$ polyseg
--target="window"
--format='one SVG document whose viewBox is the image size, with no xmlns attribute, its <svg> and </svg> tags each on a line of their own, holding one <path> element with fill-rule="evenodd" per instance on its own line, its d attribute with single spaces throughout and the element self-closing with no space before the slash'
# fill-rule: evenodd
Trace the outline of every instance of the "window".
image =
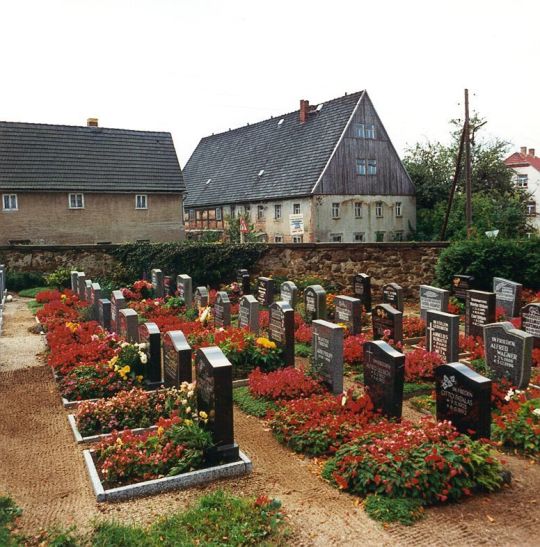
<svg viewBox="0 0 540 547">
<path fill-rule="evenodd" d="M 244 207 L 244 211 L 247 216 L 250 216 L 251 207 L 250 204 L 246 204 Z"/>
<path fill-rule="evenodd" d="M 384 242 L 384 238 L 385 232 L 381 231 L 377 231 L 375 235 L 376 235 L 376 242 Z"/>
<path fill-rule="evenodd" d="M 524 174 L 518 174 L 517 177 L 516 182 L 516 186 L 520 188 L 527 188 L 528 186 L 528 175 Z"/>
<path fill-rule="evenodd" d="M 332 203 L 332 218 L 336 219 L 340 217 L 340 203 Z"/>
<path fill-rule="evenodd" d="M 365 125 L 363 124 L 356 124 L 355 127 L 355 137 L 360 138 L 365 138 Z"/>
<path fill-rule="evenodd" d="M 368 139 L 375 139 L 375 125 L 371 124 L 367 124 L 369 125 L 366 125 L 365 134 L 365 138 Z"/>
<path fill-rule="evenodd" d="M 377 161 L 373 159 L 372 160 L 368 160 L 368 167 L 367 174 L 370 175 L 376 175 L 377 171 Z"/>
<path fill-rule="evenodd" d="M 534 202 L 531 202 L 527 203 L 527 215 L 531 216 L 535 216 L 536 214 L 536 203 Z"/>
<path fill-rule="evenodd" d="M 136 209 L 147 209 L 147 195 L 136 195 L 135 203 L 136 207 Z"/>
<path fill-rule="evenodd" d="M 380 201 L 375 203 L 375 214 L 376 218 L 382 218 L 383 216 L 383 203 Z"/>
<path fill-rule="evenodd" d="M 18 210 L 18 204 L 17 195 L 15 194 L 3 194 L 3 210 L 6 211 L 13 211 Z"/>
<path fill-rule="evenodd" d="M 340 233 L 338 234 L 330 234 L 330 238 L 331 242 L 342 242 L 343 236 L 344 235 Z"/>
<path fill-rule="evenodd" d="M 231 218 L 235 218 L 236 214 L 236 209 L 235 205 L 231 205 L 230 208 L 230 214 Z"/>
<path fill-rule="evenodd" d="M 403 232 L 401 231 L 395 231 L 394 234 L 394 241 L 403 241 Z"/>
<path fill-rule="evenodd" d="M 366 160 L 364 159 L 357 159 L 356 163 L 357 173 L 359 175 L 366 175 Z"/>
<path fill-rule="evenodd" d="M 293 214 L 300 214 L 300 204 L 298 203 L 294 203 L 293 206 Z"/>
<path fill-rule="evenodd" d="M 283 236 L 280 234 L 275 234 L 274 238 L 274 242 L 277 243 L 283 243 Z"/>
<path fill-rule="evenodd" d="M 81 193 L 70 193 L 69 196 L 69 208 L 72 209 L 80 209 L 84 208 L 84 195 Z"/>
<path fill-rule="evenodd" d="M 282 208 L 281 204 L 275 204 L 274 207 L 274 216 L 275 220 L 277 220 L 281 219 L 282 215 Z"/>
<path fill-rule="evenodd" d="M 221 221 L 222 219 L 222 209 L 219 207 L 215 209 L 215 218 L 217 221 Z"/>
<path fill-rule="evenodd" d="M 355 202 L 354 205 L 354 210 L 355 218 L 362 218 L 362 203 L 360 202 Z"/>
<path fill-rule="evenodd" d="M 301 235 L 297 235 L 292 237 L 292 243 L 303 243 L 303 236 Z"/>
<path fill-rule="evenodd" d="M 264 205 L 258 205 L 257 208 L 257 219 L 259 220 L 264 219 Z"/>
<path fill-rule="evenodd" d="M 196 216 L 196 213 L 194 209 L 189 209 L 188 211 L 189 219 L 190 221 L 195 220 Z"/>
<path fill-rule="evenodd" d="M 354 242 L 365 242 L 365 233 L 361 232 L 359 233 L 355 233 L 353 234 L 353 238 Z"/>
<path fill-rule="evenodd" d="M 400 202 L 396 202 L 395 205 L 395 216 L 398 217 L 402 217 L 402 203 Z"/>
</svg>

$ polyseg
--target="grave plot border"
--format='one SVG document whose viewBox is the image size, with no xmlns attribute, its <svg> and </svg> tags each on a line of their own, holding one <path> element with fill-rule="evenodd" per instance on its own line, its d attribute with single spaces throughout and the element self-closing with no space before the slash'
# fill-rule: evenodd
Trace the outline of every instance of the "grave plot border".
<svg viewBox="0 0 540 547">
<path fill-rule="evenodd" d="M 84 437 L 79 431 L 76 423 L 75 414 L 68 414 L 67 418 L 72 431 L 76 442 L 80 444 L 84 444 L 97 442 L 107 437 L 111 436 L 112 432 L 100 434 L 93 435 Z M 130 429 L 133 433 L 137 434 L 154 431 L 158 428 L 154 425 L 146 428 L 138 428 Z"/>
</svg>

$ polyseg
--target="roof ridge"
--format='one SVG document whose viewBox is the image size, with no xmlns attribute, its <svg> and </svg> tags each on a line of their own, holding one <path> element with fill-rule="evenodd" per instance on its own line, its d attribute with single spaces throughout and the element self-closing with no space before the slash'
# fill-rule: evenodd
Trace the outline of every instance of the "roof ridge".
<svg viewBox="0 0 540 547">
<path fill-rule="evenodd" d="M 76 125 L 44 123 L 40 122 L 17 122 L 4 120 L 0 120 L 0 126 L 17 126 L 32 127 L 47 128 L 80 129 L 91 131 L 100 131 L 98 130 L 112 131 L 130 133 L 138 133 L 171 135 L 171 131 L 143 130 L 97 126 Z"/>
</svg>

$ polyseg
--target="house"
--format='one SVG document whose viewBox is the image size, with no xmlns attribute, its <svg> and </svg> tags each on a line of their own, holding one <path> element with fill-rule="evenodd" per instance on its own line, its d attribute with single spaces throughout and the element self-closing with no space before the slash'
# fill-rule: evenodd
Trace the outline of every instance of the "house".
<svg viewBox="0 0 540 547">
<path fill-rule="evenodd" d="M 305 100 L 300 101 L 300 110 L 201 139 L 184 169 L 187 194 L 185 202 L 187 236 L 196 237 L 206 230 L 225 230 L 227 218 L 241 214 L 249 216 L 249 220 L 266 241 L 279 243 L 324 242 L 366 242 L 402 240 L 416 227 L 415 187 L 402 164 L 366 91 L 361 91 L 314 105 Z"/>
<path fill-rule="evenodd" d="M 515 152 L 505 160 L 505 164 L 514 171 L 514 182 L 515 186 L 527 192 L 530 196 L 527 206 L 530 223 L 534 228 L 536 232 L 540 232 L 540 158 L 535 156 L 535 149 L 530 148 L 527 152 L 527 147 L 521 147 L 520 152 Z"/>
<path fill-rule="evenodd" d="M 89 118 L 87 127 L 25 123 L 0 122 L 0 193 L 3 199 L 0 214 L 0 244 L 26 243 L 33 244 L 81 244 L 134 242 L 138 240 L 149 240 L 153 242 L 174 241 L 184 238 L 183 215 L 183 196 L 185 189 L 182 174 L 170 133 L 103 128 L 98 126 L 97 118 Z"/>
</svg>

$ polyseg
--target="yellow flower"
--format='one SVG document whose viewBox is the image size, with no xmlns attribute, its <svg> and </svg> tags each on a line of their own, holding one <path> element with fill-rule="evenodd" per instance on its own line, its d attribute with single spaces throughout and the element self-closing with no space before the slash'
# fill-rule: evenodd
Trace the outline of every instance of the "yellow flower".
<svg viewBox="0 0 540 547">
<path fill-rule="evenodd" d="M 136 379 L 138 382 L 142 382 L 143 378 L 143 375 L 138 375 L 137 377 L 136 375 Z"/>
<path fill-rule="evenodd" d="M 186 426 L 190 426 L 193 425 L 193 421 L 189 419 L 185 419 L 184 422 L 184 423 Z"/>
<path fill-rule="evenodd" d="M 159 426 L 157 430 L 157 435 L 160 436 L 163 434 L 164 430 L 165 429 L 161 426 Z"/>
<path fill-rule="evenodd" d="M 199 414 L 200 418 L 204 420 L 207 420 L 208 418 L 208 414 L 206 412 L 202 411 L 200 411 Z"/>
<path fill-rule="evenodd" d="M 114 368 L 115 365 L 118 360 L 118 356 L 116 354 L 109 362 L 109 366 L 111 369 Z"/>
<path fill-rule="evenodd" d="M 277 347 L 275 343 L 276 342 L 271 341 L 267 338 L 264 337 L 260 337 L 256 339 L 256 344 L 269 349 L 274 349 Z"/>
<path fill-rule="evenodd" d="M 79 325 L 77 324 L 79 323 L 67 322 L 65 324 L 68 329 L 73 333 L 75 333 L 77 330 Z"/>
<path fill-rule="evenodd" d="M 116 440 L 116 444 L 120 446 L 124 445 L 123 444 L 123 442 L 121 438 L 117 438 Z"/>
</svg>

